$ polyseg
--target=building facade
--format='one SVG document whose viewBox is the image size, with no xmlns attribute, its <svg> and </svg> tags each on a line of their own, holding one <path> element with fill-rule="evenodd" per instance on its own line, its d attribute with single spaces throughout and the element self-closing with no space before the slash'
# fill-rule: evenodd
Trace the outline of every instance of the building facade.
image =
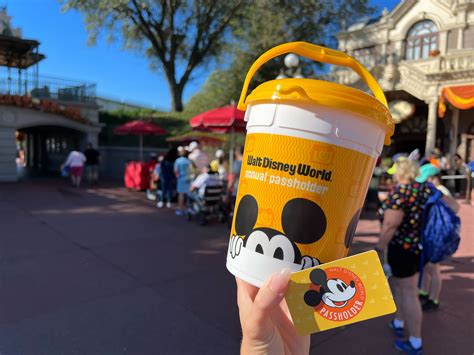
<svg viewBox="0 0 474 355">
<path fill-rule="evenodd" d="M 422 152 L 432 150 L 435 146 L 452 156 L 457 152 L 465 155 L 467 147 L 463 137 L 474 133 L 474 4 L 471 0 L 404 0 L 390 12 L 384 10 L 378 18 L 360 21 L 337 35 L 339 49 L 348 53 L 369 69 L 384 90 L 397 123 L 392 145 L 388 148 L 387 153 L 408 152 L 418 147 Z M 356 73 L 346 68 L 336 68 L 330 73 L 333 80 L 343 84 L 365 89 L 364 84 Z"/>
<path fill-rule="evenodd" d="M 22 175 L 58 175 L 60 167 L 71 150 L 84 149 L 88 141 L 97 146 L 100 129 L 98 107 L 95 96 L 95 84 L 47 76 L 39 76 L 39 62 L 46 57 L 39 53 L 39 41 L 21 38 L 21 31 L 12 27 L 5 9 L 0 9 L 0 181 L 7 182 L 17 181 Z"/>
</svg>

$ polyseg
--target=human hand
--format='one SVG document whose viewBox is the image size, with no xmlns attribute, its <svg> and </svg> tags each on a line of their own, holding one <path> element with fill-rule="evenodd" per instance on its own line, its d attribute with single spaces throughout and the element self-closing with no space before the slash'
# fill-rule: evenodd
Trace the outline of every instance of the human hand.
<svg viewBox="0 0 474 355">
<path fill-rule="evenodd" d="M 239 313 L 243 336 L 241 348 L 241 354 L 245 355 L 250 354 L 269 354 L 273 355 L 288 354 L 308 354 L 310 345 L 310 335 L 302 336 L 297 334 L 288 309 L 284 296 L 287 290 L 290 276 L 290 272 L 287 268 L 280 273 L 272 275 L 263 286 L 259 289 L 237 278 L 237 300 L 239 308 Z"/>
</svg>

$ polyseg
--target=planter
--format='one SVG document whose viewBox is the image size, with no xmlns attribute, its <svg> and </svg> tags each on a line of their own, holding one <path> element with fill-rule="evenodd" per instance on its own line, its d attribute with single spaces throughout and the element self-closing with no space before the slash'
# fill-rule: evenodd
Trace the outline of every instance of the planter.
<svg viewBox="0 0 474 355">
<path fill-rule="evenodd" d="M 435 57 L 439 55 L 440 53 L 441 52 L 437 49 L 433 50 L 432 49 L 429 53 L 430 58 L 431 57 Z"/>
</svg>

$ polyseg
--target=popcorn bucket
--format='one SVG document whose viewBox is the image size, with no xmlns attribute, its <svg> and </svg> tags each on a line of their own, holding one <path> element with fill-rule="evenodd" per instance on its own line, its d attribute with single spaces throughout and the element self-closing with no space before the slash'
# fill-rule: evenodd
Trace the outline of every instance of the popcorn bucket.
<svg viewBox="0 0 474 355">
<path fill-rule="evenodd" d="M 383 91 L 369 72 L 353 58 L 342 52 L 303 42 L 294 42 L 277 46 L 263 54 L 251 67 L 246 77 L 238 106 L 242 110 L 246 110 L 247 134 L 227 258 L 227 268 L 234 275 L 256 286 L 261 286 L 271 274 L 286 268 L 296 271 L 347 256 L 353 238 L 375 164 L 384 144 L 389 144 L 394 127 Z M 267 60 L 291 52 L 319 62 L 350 67 L 365 81 L 375 97 L 356 89 L 335 83 L 317 80 L 292 78 L 268 81 L 260 85 L 247 96 L 247 89 L 254 74 Z"/>
</svg>

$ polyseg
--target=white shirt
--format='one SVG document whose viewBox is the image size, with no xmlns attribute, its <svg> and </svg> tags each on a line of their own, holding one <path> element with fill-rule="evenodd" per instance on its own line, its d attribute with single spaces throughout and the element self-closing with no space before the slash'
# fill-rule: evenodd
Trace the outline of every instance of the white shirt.
<svg viewBox="0 0 474 355">
<path fill-rule="evenodd" d="M 69 155 L 65 163 L 66 166 L 73 167 L 82 167 L 86 161 L 86 158 L 84 154 L 78 151 L 72 151 Z"/>
<path fill-rule="evenodd" d="M 206 186 L 219 186 L 221 182 L 220 181 L 218 177 L 218 175 L 214 174 L 203 173 L 199 175 L 198 175 L 191 185 L 198 190 L 200 196 L 203 196 L 205 191 Z"/>
</svg>

